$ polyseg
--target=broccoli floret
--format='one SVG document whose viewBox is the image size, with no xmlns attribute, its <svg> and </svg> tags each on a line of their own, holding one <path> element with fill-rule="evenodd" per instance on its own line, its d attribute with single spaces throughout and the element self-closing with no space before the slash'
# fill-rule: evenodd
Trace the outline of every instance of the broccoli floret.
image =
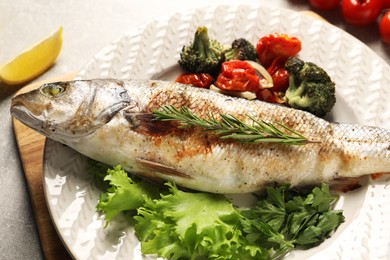
<svg viewBox="0 0 390 260">
<path fill-rule="evenodd" d="M 231 48 L 228 49 L 225 53 L 225 58 L 227 61 L 232 60 L 251 60 L 256 61 L 257 57 L 257 53 L 255 48 L 253 44 L 247 40 L 243 38 L 238 38 L 240 39 L 235 39 L 232 43 Z"/>
<path fill-rule="evenodd" d="M 309 62 L 305 62 L 295 57 L 291 57 L 286 61 L 285 68 L 289 73 L 289 86 L 286 92 L 287 104 L 291 107 L 307 111 L 317 116 L 322 117 L 326 115 L 333 107 L 336 101 L 335 92 L 335 84 L 325 70 L 313 63 Z"/>
<path fill-rule="evenodd" d="M 224 59 L 224 49 L 223 45 L 216 40 L 209 38 L 208 34 L 208 30 L 205 26 L 200 26 L 196 30 L 192 44 L 188 46 L 183 46 L 182 50 L 180 54 L 180 59 L 178 62 L 181 67 L 188 72 L 193 73 L 208 73 L 213 74 L 218 71 L 219 68 Z"/>
</svg>

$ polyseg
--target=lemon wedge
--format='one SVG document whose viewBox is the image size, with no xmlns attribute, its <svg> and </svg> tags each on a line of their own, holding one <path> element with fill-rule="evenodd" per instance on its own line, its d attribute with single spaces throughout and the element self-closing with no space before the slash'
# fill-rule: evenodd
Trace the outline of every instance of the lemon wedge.
<svg viewBox="0 0 390 260">
<path fill-rule="evenodd" d="M 40 75 L 53 65 L 61 50 L 62 46 L 62 25 L 59 28 L 49 35 L 29 48 L 22 52 L 14 58 L 0 67 L 0 81 L 1 81 L 9 85 L 15 85 L 24 83 L 29 81 Z"/>
</svg>

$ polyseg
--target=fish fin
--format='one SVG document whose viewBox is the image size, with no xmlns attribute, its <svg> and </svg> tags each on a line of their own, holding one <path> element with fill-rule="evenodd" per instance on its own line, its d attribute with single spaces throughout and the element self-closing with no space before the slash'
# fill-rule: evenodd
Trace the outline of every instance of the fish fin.
<svg viewBox="0 0 390 260">
<path fill-rule="evenodd" d="M 346 192 L 360 188 L 361 186 L 360 181 L 362 180 L 358 177 L 340 177 L 329 181 L 329 187 L 331 191 L 340 192 Z"/>
<path fill-rule="evenodd" d="M 327 183 L 331 192 L 340 193 L 340 192 L 344 193 L 357 189 L 361 187 L 361 178 L 357 177 L 338 177 L 338 178 L 331 180 Z M 318 187 L 322 185 L 318 184 L 309 184 L 307 185 L 303 185 L 292 187 L 293 190 L 300 193 L 307 193 L 311 191 L 314 187 Z"/>
<path fill-rule="evenodd" d="M 93 103 L 94 102 L 97 90 L 95 89 L 94 89 L 87 99 L 81 102 L 69 124 L 69 130 L 74 134 L 79 133 L 83 133 L 83 134 L 91 132 L 93 132 L 94 129 L 98 128 L 103 124 L 96 123 L 96 125 L 94 125 L 94 119 L 93 117 L 91 108 Z"/>
<path fill-rule="evenodd" d="M 79 133 L 85 133 L 92 132 L 92 130 L 95 126 L 94 125 L 94 121 L 91 115 L 89 107 L 89 102 L 83 101 L 79 106 L 76 112 L 70 122 L 68 127 L 70 131 L 74 134 Z M 99 124 L 98 127 L 100 126 Z"/>
<path fill-rule="evenodd" d="M 383 172 L 379 173 L 375 173 L 371 174 L 371 178 L 374 180 L 376 180 L 382 177 L 383 175 L 390 174 L 390 172 Z"/>
<path fill-rule="evenodd" d="M 192 179 L 192 177 L 180 171 L 173 167 L 169 166 L 156 162 L 145 159 L 140 158 L 136 158 L 136 162 L 140 164 L 149 171 L 152 171 L 157 172 L 164 175 L 175 177 L 180 177 L 184 179 Z"/>
</svg>

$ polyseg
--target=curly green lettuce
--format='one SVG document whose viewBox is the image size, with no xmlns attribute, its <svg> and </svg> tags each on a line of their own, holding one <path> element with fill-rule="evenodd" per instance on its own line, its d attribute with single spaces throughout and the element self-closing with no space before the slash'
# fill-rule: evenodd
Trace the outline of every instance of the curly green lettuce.
<svg viewBox="0 0 390 260">
<path fill-rule="evenodd" d="M 108 184 L 107 192 L 101 194 L 97 209 L 105 213 L 107 221 L 111 220 L 118 214 L 132 210 L 131 220 L 135 220 L 134 228 L 135 234 L 141 243 L 141 250 L 143 254 L 153 254 L 169 259 L 277 259 L 298 247 L 304 249 L 316 246 L 330 236 L 345 219 L 340 210 L 332 210 L 332 206 L 338 197 L 330 193 L 328 185 L 324 184 L 304 194 L 291 190 L 288 185 L 277 187 L 270 187 L 266 189 L 266 196 L 259 199 L 256 205 L 249 209 L 238 209 L 224 195 L 181 190 L 175 185 L 167 182 L 165 189 L 161 187 L 142 181 L 134 181 L 119 165 L 112 169 L 108 169 L 106 174 L 94 174 L 97 178 Z M 104 171 L 107 167 L 95 167 L 95 172 Z"/>
<path fill-rule="evenodd" d="M 241 231 L 238 227 L 239 222 L 242 216 L 232 204 L 225 196 L 208 193 L 194 193 L 181 191 L 174 184 L 168 183 L 170 189 L 170 193 L 166 195 L 162 195 L 158 200 L 147 199 L 145 205 L 138 209 L 138 216 L 133 217 L 137 220 L 135 227 L 136 235 L 142 243 L 142 252 L 145 254 L 157 254 L 162 257 L 169 259 L 197 259 L 201 257 L 208 259 L 260 259 L 262 251 L 260 247 L 255 245 L 251 245 L 244 237 Z"/>
<path fill-rule="evenodd" d="M 103 180 L 109 183 L 110 186 L 105 193 L 101 193 L 97 206 L 97 210 L 105 213 L 105 220 L 109 221 L 122 212 L 125 211 L 135 210 L 144 205 L 146 198 L 157 198 L 159 195 L 160 189 L 156 186 L 148 182 L 142 181 L 137 182 L 133 181 L 125 171 L 124 171 L 119 164 L 112 169 L 108 168 L 105 176 Z M 96 177 L 102 178 L 101 174 Z M 105 169 L 105 167 L 101 167 L 100 169 Z"/>
</svg>

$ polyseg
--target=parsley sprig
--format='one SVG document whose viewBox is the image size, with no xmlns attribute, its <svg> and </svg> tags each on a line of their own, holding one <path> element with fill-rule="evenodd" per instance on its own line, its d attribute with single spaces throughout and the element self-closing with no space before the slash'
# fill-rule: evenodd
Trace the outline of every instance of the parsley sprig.
<svg viewBox="0 0 390 260">
<path fill-rule="evenodd" d="M 254 208 L 241 212 L 245 217 L 241 222 L 244 228 L 244 230 L 253 241 L 264 244 L 273 249 L 272 259 L 276 259 L 292 250 L 296 248 L 311 248 L 321 243 L 332 234 L 345 219 L 341 210 L 333 210 L 332 207 L 338 197 L 331 194 L 327 184 L 324 184 L 320 187 L 315 187 L 308 195 L 296 194 L 286 185 L 274 188 L 272 187 L 267 188 L 267 194 L 266 198 L 259 200 Z"/>
<path fill-rule="evenodd" d="M 221 139 L 231 139 L 245 143 L 278 143 L 294 145 L 302 145 L 311 142 L 305 136 L 282 124 L 277 122 L 272 123 L 261 120 L 257 120 L 249 115 L 245 115 L 252 120 L 252 124 L 247 124 L 231 114 L 220 114 L 220 119 L 219 120 L 212 114 L 207 118 L 201 118 L 193 113 L 185 106 L 183 106 L 179 109 L 173 106 L 161 106 L 160 109 L 153 111 L 154 116 L 156 120 L 165 121 L 170 121 L 174 120 L 179 122 L 181 128 L 195 126 L 203 128 L 207 131 L 214 131 Z"/>
</svg>

